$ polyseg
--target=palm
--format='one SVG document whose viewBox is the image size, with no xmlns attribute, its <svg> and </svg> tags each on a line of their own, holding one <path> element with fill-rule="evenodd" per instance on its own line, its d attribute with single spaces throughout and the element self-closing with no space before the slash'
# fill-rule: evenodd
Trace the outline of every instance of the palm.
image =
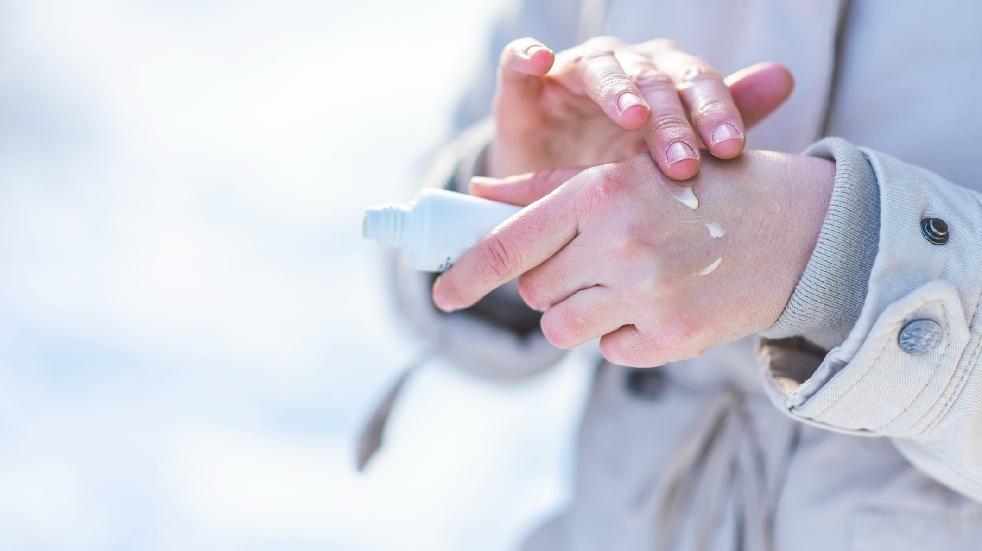
<svg viewBox="0 0 982 551">
<path fill-rule="evenodd" d="M 622 161 L 645 150 L 645 143 L 641 132 L 625 130 L 613 121 L 587 96 L 574 93 L 555 80 L 547 76 L 542 78 L 542 86 L 534 101 L 522 103 L 514 102 L 496 104 L 495 113 L 498 135 L 491 154 L 497 157 L 499 177 L 538 170 L 581 165 L 590 166 Z"/>
</svg>

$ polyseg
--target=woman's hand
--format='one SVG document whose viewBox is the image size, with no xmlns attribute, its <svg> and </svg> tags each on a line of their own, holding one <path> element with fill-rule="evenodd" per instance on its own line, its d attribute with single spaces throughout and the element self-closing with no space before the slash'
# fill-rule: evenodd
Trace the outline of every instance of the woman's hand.
<svg viewBox="0 0 982 551">
<path fill-rule="evenodd" d="M 827 210 L 834 179 L 835 165 L 823 159 L 755 150 L 726 163 L 708 157 L 699 175 L 683 186 L 666 178 L 646 153 L 624 161 L 583 170 L 561 169 L 501 180 L 477 179 L 471 185 L 471 194 L 522 205 L 534 203 L 487 235 L 436 281 L 433 300 L 445 311 L 469 306 L 496 287 L 519 275 L 519 293 L 532 308 L 543 311 L 542 329 L 549 342 L 567 349 L 599 337 L 602 353 L 614 363 L 631 366 L 653 366 L 698 355 L 705 349 L 770 327 L 782 313 L 812 253 Z"/>
<path fill-rule="evenodd" d="M 502 51 L 494 109 L 498 133 L 489 150 L 489 174 L 499 177 L 538 170 L 574 166 L 590 166 L 624 160 L 647 149 L 662 172 L 674 180 L 686 180 L 698 173 L 702 146 L 718 158 L 729 159 L 738 156 L 745 146 L 745 131 L 768 115 L 787 98 L 793 85 L 789 71 L 773 62 L 754 65 L 725 78 L 701 59 L 685 53 L 668 40 L 656 40 L 630 46 L 610 37 L 598 37 L 556 55 L 534 38 L 522 38 L 511 43 Z"/>
</svg>

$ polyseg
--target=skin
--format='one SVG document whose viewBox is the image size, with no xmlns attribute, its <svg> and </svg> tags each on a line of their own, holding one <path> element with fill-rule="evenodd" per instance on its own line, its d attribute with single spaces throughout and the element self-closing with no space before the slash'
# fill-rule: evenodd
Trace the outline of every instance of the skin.
<svg viewBox="0 0 982 551">
<path fill-rule="evenodd" d="M 466 253 L 434 285 L 434 302 L 445 311 L 468 307 L 495 288 L 518 276 L 520 295 L 532 307 L 544 312 L 541 329 L 552 344 L 568 349 L 599 337 L 602 352 L 611 362 L 632 366 L 653 366 L 698 355 L 708 347 L 731 341 L 771 326 L 783 310 L 807 263 L 824 219 L 834 179 L 834 165 L 826 160 L 768 152 L 744 152 L 746 130 L 767 116 L 789 96 L 793 83 L 786 68 L 772 62 L 751 66 L 724 79 L 711 66 L 662 39 L 631 46 L 603 36 L 556 55 L 531 37 L 512 42 L 502 53 L 494 108 L 498 133 L 488 152 L 491 176 L 519 175 L 506 178 L 474 178 L 471 194 L 529 207 L 498 227 Z M 677 201 L 679 180 L 686 180 L 700 201 L 696 210 Z M 717 224 L 726 234 L 714 239 L 705 224 Z M 716 132 L 723 125 L 734 131 L 721 140 Z"/>
<path fill-rule="evenodd" d="M 746 130 L 768 115 L 789 96 L 793 83 L 790 73 L 782 65 L 761 62 L 724 78 L 704 61 L 686 53 L 668 40 L 656 40 L 629 46 L 611 37 L 599 37 L 557 54 L 532 37 L 512 41 L 501 53 L 494 109 L 497 132 L 488 152 L 489 175 L 499 177 L 539 170 L 575 166 L 589 166 L 621 161 L 647 150 L 662 172 L 672 179 L 685 180 L 698 174 L 704 148 L 716 158 L 729 159 L 737 156 L 744 150 Z M 721 132 L 727 128 L 733 132 L 728 136 Z"/>
<path fill-rule="evenodd" d="M 531 307 L 543 311 L 542 328 L 547 340 L 562 348 L 572 348 L 599 337 L 602 354 L 613 363 L 630 366 L 655 366 L 699 355 L 709 347 L 736 340 L 771 326 L 785 307 L 814 248 L 827 208 L 834 180 L 835 164 L 822 159 L 764 151 L 749 151 L 736 160 L 724 161 L 706 157 L 699 175 L 688 182 L 700 200 L 700 208 L 693 210 L 673 199 L 673 183 L 645 153 L 621 162 L 585 169 L 549 170 L 472 187 L 472 194 L 520 205 L 531 205 L 483 238 L 434 283 L 434 302 L 446 311 L 470 306 L 493 289 L 518 276 L 521 296 Z M 706 229 L 707 221 L 720 225 L 727 234 L 714 240 Z M 720 257 L 723 261 L 708 276 L 698 274 Z"/>
</svg>

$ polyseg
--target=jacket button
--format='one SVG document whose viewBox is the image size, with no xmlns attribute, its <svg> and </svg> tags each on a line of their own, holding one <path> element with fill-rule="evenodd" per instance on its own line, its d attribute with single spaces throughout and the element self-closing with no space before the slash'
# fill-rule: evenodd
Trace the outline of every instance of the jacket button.
<svg viewBox="0 0 982 551">
<path fill-rule="evenodd" d="M 929 319 L 919 319 L 908 323 L 901 331 L 899 335 L 899 346 L 904 352 L 915 355 L 925 354 L 933 350 L 941 343 L 942 337 L 942 327 L 936 322 Z"/>
<path fill-rule="evenodd" d="M 654 400 L 662 395 L 667 385 L 667 378 L 663 368 L 628 368 L 625 374 L 625 384 L 630 394 L 638 398 L 649 400 Z"/>
<path fill-rule="evenodd" d="M 942 245 L 948 242 L 949 236 L 948 226 L 944 220 L 939 218 L 925 218 L 921 220 L 921 228 L 923 236 L 930 242 L 935 245 Z"/>
</svg>

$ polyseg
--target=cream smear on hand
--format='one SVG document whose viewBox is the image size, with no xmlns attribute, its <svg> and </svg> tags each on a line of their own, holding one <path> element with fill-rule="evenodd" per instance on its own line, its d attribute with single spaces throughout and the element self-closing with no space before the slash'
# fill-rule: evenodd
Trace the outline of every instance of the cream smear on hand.
<svg viewBox="0 0 982 551">
<path fill-rule="evenodd" d="M 674 198 L 684 205 L 694 210 L 698 208 L 699 202 L 691 187 L 673 186 L 674 190 L 672 191 Z"/>
<path fill-rule="evenodd" d="M 725 230 L 718 224 L 710 222 L 705 223 L 711 238 L 719 238 L 725 235 Z"/>
<path fill-rule="evenodd" d="M 719 257 L 711 264 L 699 272 L 698 273 L 701 277 L 709 274 L 718 268 L 721 263 L 722 259 L 723 258 Z"/>
</svg>

